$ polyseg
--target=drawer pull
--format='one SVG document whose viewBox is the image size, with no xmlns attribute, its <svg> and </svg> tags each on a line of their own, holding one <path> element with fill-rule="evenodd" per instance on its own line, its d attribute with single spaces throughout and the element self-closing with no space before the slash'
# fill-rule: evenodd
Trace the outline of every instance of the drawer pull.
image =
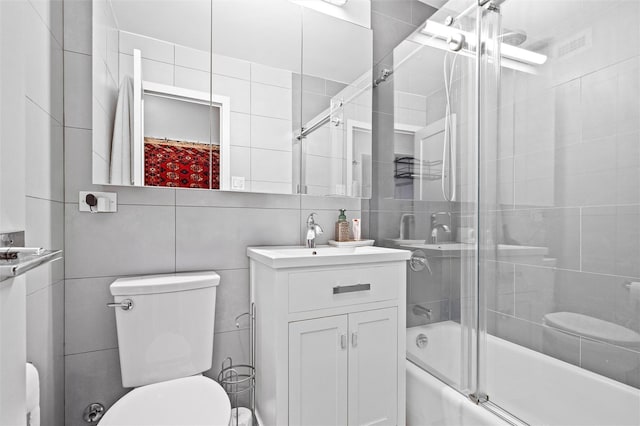
<svg viewBox="0 0 640 426">
<path fill-rule="evenodd" d="M 337 286 L 333 287 L 333 294 L 341 294 L 355 292 L 364 291 L 368 291 L 372 288 L 370 283 L 365 283 L 367 284 L 358 284 L 346 286 Z"/>
</svg>

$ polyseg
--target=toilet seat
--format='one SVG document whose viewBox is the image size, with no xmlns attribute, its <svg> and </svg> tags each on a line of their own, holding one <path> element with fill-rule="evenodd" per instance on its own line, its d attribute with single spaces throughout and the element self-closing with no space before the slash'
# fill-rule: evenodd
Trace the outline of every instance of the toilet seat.
<svg viewBox="0 0 640 426">
<path fill-rule="evenodd" d="M 191 425 L 228 426 L 231 416 L 231 408 L 229 398 L 221 386 L 212 379 L 202 376 L 192 376 L 148 385 L 136 388 L 117 401 L 105 414 L 99 424 L 101 426 L 142 426 L 146 425 L 163 426 Z"/>
<path fill-rule="evenodd" d="M 623 347 L 633 348 L 640 347 L 640 334 L 632 330 L 617 324 L 582 314 L 570 312 L 556 312 L 544 315 L 544 323 L 549 326 L 571 333 L 580 335 L 585 337 Z"/>
</svg>

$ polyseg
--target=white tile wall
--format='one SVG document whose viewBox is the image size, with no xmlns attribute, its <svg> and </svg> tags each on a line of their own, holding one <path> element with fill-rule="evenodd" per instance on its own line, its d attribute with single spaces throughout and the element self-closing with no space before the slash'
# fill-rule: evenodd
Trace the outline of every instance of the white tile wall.
<svg viewBox="0 0 640 426">
<path fill-rule="evenodd" d="M 90 104 L 92 89 L 92 81 L 91 77 L 92 63 L 91 56 L 68 51 L 65 51 L 64 56 L 65 69 L 64 76 L 64 114 L 65 118 L 64 122 L 65 126 L 79 128 L 92 129 L 92 120 L 91 109 L 86 106 Z"/>
<path fill-rule="evenodd" d="M 252 149 L 251 161 L 252 179 L 256 181 L 283 182 L 291 182 L 292 178 L 292 166 L 291 153 L 286 151 L 282 151 L 258 149 Z"/>
<path fill-rule="evenodd" d="M 220 55 L 213 55 L 213 73 L 219 75 L 227 76 L 245 80 L 251 80 L 251 63 L 249 62 L 226 56 Z"/>
<path fill-rule="evenodd" d="M 175 48 L 175 61 L 174 63 L 184 67 L 202 71 L 209 72 L 211 65 L 211 58 L 209 53 L 203 51 L 190 48 L 184 46 L 176 45 Z"/>
<path fill-rule="evenodd" d="M 63 307 L 64 301 L 64 283 L 60 281 L 27 296 L 27 348 L 28 360 L 33 363 L 39 373 L 40 385 L 40 401 L 41 419 L 45 420 L 47 424 L 61 426 L 65 424 L 64 417 L 64 315 Z"/>
<path fill-rule="evenodd" d="M 292 75 L 291 71 L 270 67 L 255 63 L 251 63 L 251 80 L 255 82 L 260 83 L 277 86 L 289 89 L 292 89 Z"/>
<path fill-rule="evenodd" d="M 66 278 L 105 276 L 132 274 L 143 274 L 153 271 L 160 273 L 173 271 L 175 267 L 174 251 L 175 235 L 175 211 L 173 207 L 158 206 L 124 205 L 120 203 L 117 214 L 107 214 L 93 215 L 79 212 L 78 208 L 67 208 L 65 228 L 66 250 Z M 139 260 L 140 253 L 144 256 L 144 261 Z"/>
<path fill-rule="evenodd" d="M 231 146 L 231 177 L 244 177 L 245 181 L 251 181 L 251 148 L 245 147 Z"/>
<path fill-rule="evenodd" d="M 109 287 L 116 277 L 99 277 L 97 278 L 67 279 L 65 285 L 65 334 L 67 338 L 65 342 L 65 354 L 69 355 L 73 354 L 114 348 L 118 347 L 114 310 L 106 309 L 106 304 L 113 301 Z"/>
<path fill-rule="evenodd" d="M 213 75 L 212 87 L 214 93 L 231 97 L 231 111 L 243 113 L 251 113 L 252 108 L 251 89 L 249 81 L 239 79 L 220 75 Z"/>
<path fill-rule="evenodd" d="M 143 36 L 125 31 L 120 31 L 119 44 L 119 52 L 129 55 L 133 55 L 133 50 L 137 49 L 141 50 L 141 55 L 143 59 L 147 59 L 162 62 L 169 64 L 175 64 L 175 59 L 174 44 L 166 42 L 153 38 Z"/>
<path fill-rule="evenodd" d="M 63 53 L 61 45 L 54 38 L 51 33 L 34 8 L 30 6 L 24 8 L 25 12 L 26 27 L 30 31 L 25 31 L 26 43 L 29 48 L 29 54 L 25 54 L 26 62 L 25 66 L 26 76 L 26 96 L 39 105 L 58 121 L 62 123 L 63 118 L 62 87 L 58 82 L 62 81 L 63 73 Z"/>
<path fill-rule="evenodd" d="M 63 37 L 63 28 L 62 24 L 63 14 L 62 0 L 54 0 L 50 1 L 44 0 L 29 0 L 29 2 L 36 11 L 46 27 L 52 34 L 59 45 L 62 45 Z"/>
<path fill-rule="evenodd" d="M 251 145 L 251 116 L 248 114 L 233 112 L 231 114 L 231 145 L 242 146 L 247 146 L 247 147 Z"/>
<path fill-rule="evenodd" d="M 293 136 L 290 120 L 286 120 L 259 116 L 251 116 L 251 147 L 256 148 L 269 149 L 285 151 L 291 151 Z"/>
<path fill-rule="evenodd" d="M 251 83 L 251 114 L 284 119 L 287 120 L 292 120 L 292 100 L 291 91 L 284 88 L 258 83 Z"/>
<path fill-rule="evenodd" d="M 248 260 L 245 247 L 255 245 L 285 245 L 296 244 L 301 238 L 295 226 L 290 226 L 299 220 L 299 212 L 294 210 L 234 208 L 178 207 L 176 211 L 176 269 L 180 271 L 211 269 L 235 269 L 248 267 Z M 197 222 L 199 226 L 192 226 Z M 204 257 L 201 253 L 208 253 Z"/>
<path fill-rule="evenodd" d="M 63 201 L 63 130 L 62 125 L 27 98 L 26 105 L 26 138 L 29 142 L 26 146 L 30 172 L 26 175 L 26 195 L 49 200 Z"/>
<path fill-rule="evenodd" d="M 174 66 L 174 70 L 175 74 L 174 85 L 180 87 L 209 93 L 211 84 L 210 81 L 210 76 L 208 72 L 195 69 L 178 66 Z"/>
<path fill-rule="evenodd" d="M 99 401 L 107 407 L 110 406 L 129 390 L 122 387 L 118 354 L 117 348 L 83 353 L 65 356 L 65 426 L 83 426 L 87 424 L 82 417 L 83 409 L 91 402 Z"/>
<path fill-rule="evenodd" d="M 273 194 L 290 194 L 292 191 L 292 184 L 288 182 L 277 182 L 257 181 L 253 180 L 251 184 L 252 184 L 251 189 L 253 192 Z"/>
</svg>

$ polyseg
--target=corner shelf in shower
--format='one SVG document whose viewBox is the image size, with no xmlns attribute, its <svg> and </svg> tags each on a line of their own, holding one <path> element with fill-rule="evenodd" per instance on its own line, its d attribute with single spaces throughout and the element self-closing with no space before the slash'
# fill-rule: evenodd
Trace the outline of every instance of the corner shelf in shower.
<svg viewBox="0 0 640 426">
<path fill-rule="evenodd" d="M 441 160 L 419 162 L 419 160 L 412 156 L 402 156 L 404 157 L 399 157 L 394 160 L 394 178 L 399 179 L 422 179 L 432 181 L 441 180 L 442 174 L 440 168 L 436 167 L 443 165 Z"/>
</svg>

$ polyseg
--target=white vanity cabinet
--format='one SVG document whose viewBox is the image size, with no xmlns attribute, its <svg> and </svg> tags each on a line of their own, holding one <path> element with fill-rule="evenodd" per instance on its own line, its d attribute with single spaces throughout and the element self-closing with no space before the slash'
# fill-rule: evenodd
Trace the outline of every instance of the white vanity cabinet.
<svg viewBox="0 0 640 426">
<path fill-rule="evenodd" d="M 403 425 L 405 421 L 405 331 L 406 271 L 405 260 L 410 255 L 405 251 L 372 247 L 375 253 L 389 256 L 362 256 L 338 260 L 329 255 L 298 265 L 285 262 L 284 266 L 252 254 L 252 250 L 266 250 L 270 248 L 248 249 L 250 258 L 251 296 L 256 308 L 256 408 L 258 419 L 263 426 L 350 425 Z"/>
<path fill-rule="evenodd" d="M 397 384 L 398 380 L 397 321 L 397 308 L 393 307 L 289 323 L 289 425 L 397 425 Z"/>
</svg>

